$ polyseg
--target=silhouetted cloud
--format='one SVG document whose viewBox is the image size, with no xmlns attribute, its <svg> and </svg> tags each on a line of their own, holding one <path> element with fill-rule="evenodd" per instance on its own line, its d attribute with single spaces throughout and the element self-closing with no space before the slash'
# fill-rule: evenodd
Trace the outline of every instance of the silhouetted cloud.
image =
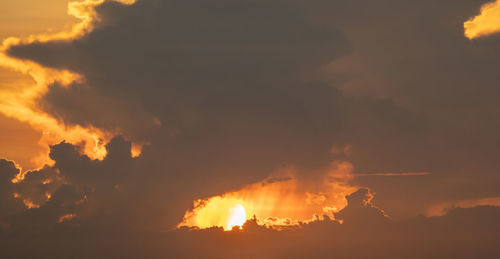
<svg viewBox="0 0 500 259">
<path fill-rule="evenodd" d="M 420 218 L 399 222 L 389 220 L 369 202 L 370 198 L 366 190 L 361 190 L 350 196 L 348 206 L 339 213 L 345 216 L 345 222 L 341 224 L 328 218 L 293 228 L 278 231 L 260 226 L 253 220 L 246 221 L 243 229 L 225 232 L 220 228 L 198 230 L 186 228 L 164 232 L 135 232 L 123 229 L 108 230 L 104 231 L 100 228 L 84 228 L 62 223 L 56 227 L 36 235 L 2 235 L 2 254 L 9 257 L 28 258 L 35 256 L 46 258 L 86 258 L 90 257 L 131 258 L 143 257 L 152 258 L 178 257 L 197 258 L 232 258 L 236 257 L 281 258 L 302 258 L 306 257 L 327 258 L 334 256 L 338 258 L 469 258 L 473 257 L 488 258 L 496 258 L 500 253 L 496 247 L 497 239 L 495 234 L 500 228 L 496 220 L 500 214 L 500 207 L 478 207 L 471 209 L 456 209 L 441 217 Z M 71 196 L 72 190 L 63 186 L 56 196 L 66 197 Z M 58 199 L 51 202 L 62 206 L 64 199 Z M 348 217 L 357 220 L 348 224 Z M 43 216 L 40 210 L 36 218 Z"/>
<path fill-rule="evenodd" d="M 321 1 L 140 0 L 130 5 L 112 1 L 86 1 L 82 3 L 83 27 L 61 36 L 8 41 L 1 61 L 17 69 L 41 75 L 33 99 L 15 104 L 8 114 L 54 132 L 67 140 L 51 146 L 49 156 L 55 163 L 26 173 L 22 181 L 10 182 L 20 172 L 13 162 L 0 159 L 0 191 L 2 242 L 7 257 L 42 255 L 46 257 L 241 257 L 331 257 L 348 258 L 375 257 L 393 258 L 496 257 L 495 240 L 497 208 L 475 206 L 496 204 L 473 203 L 465 209 L 453 209 L 439 217 L 416 217 L 430 206 L 499 196 L 498 151 L 500 125 L 498 96 L 500 49 L 497 36 L 471 41 L 464 36 L 463 23 L 475 15 L 485 1 L 448 0 L 442 1 Z M 248 222 L 244 231 L 223 232 L 221 228 L 173 230 L 193 207 L 193 201 L 206 201 L 224 194 L 244 193 L 249 187 L 283 186 L 296 181 L 302 201 L 329 209 L 320 202 L 347 199 L 347 206 L 326 211 L 311 222 L 290 224 L 279 231 Z M 385 172 L 381 175 L 422 175 L 418 177 L 354 177 L 368 175 L 357 172 Z M 272 175 L 281 168 L 294 168 L 294 175 Z M 338 196 L 314 186 L 331 187 L 340 185 Z M 144 145 L 140 156 L 132 157 L 131 152 L 137 145 Z M 290 220 L 274 216 L 268 220 Z M 328 171 L 332 165 L 344 168 Z M 396 172 L 433 172 L 417 174 Z"/>
</svg>

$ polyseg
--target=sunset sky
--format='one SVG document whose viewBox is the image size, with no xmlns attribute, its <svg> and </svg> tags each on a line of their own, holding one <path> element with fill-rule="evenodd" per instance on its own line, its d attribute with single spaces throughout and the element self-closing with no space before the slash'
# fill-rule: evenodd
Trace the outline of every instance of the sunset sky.
<svg viewBox="0 0 500 259">
<path fill-rule="evenodd" d="M 0 223 L 0 258 L 500 258 L 500 40 L 500 0 L 396 0 L 307 0 L 0 0 Z"/>
</svg>

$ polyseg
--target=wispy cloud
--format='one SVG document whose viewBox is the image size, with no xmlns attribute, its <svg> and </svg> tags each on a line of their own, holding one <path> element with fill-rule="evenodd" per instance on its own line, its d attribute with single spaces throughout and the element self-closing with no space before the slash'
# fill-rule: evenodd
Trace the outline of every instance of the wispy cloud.
<svg viewBox="0 0 500 259">
<path fill-rule="evenodd" d="M 398 173 L 358 173 L 353 175 L 357 177 L 370 176 L 420 176 L 429 175 L 432 173 L 428 172 L 402 172 Z"/>
</svg>

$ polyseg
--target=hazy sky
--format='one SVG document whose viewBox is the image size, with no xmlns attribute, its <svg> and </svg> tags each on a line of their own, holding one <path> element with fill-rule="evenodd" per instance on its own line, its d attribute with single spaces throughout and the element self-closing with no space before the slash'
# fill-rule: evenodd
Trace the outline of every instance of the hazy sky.
<svg viewBox="0 0 500 259">
<path fill-rule="evenodd" d="M 0 39 L 3 40 L 9 37 L 27 37 L 34 34 L 60 30 L 76 22 L 75 18 L 66 13 L 68 0 L 49 0 L 45 1 L 27 0 L 20 1 L 12 0 L 4 0 L 0 2 Z M 26 124 L 21 124 L 16 120 L 10 119 L 2 113 L 0 116 L 0 143 L 0 156 L 16 160 L 19 163 L 28 168 L 34 168 L 38 164 L 34 158 L 40 156 L 40 154 L 46 152 L 46 149 L 38 144 L 41 134 L 33 130 Z M 0 67 L 0 85 L 3 89 L 14 86 L 18 80 L 30 80 L 23 74 L 14 72 L 4 67 Z"/>
<path fill-rule="evenodd" d="M 67 0 L 48 0 L 44 1 L 28 0 L 17 1 L 13 0 L 3 0 L 0 4 L 0 24 L 1 28 L 0 33 L 0 38 L 4 39 L 8 37 L 26 37 L 30 35 L 48 31 L 57 31 L 72 23 L 78 21 L 73 17 L 69 16 L 66 11 L 68 2 Z"/>
<path fill-rule="evenodd" d="M 8 257 L 79 258 L 99 257 L 124 258 L 218 258 L 332 258 L 498 258 L 500 250 L 496 249 L 500 213 L 499 132 L 500 1 L 472 0 L 417 1 L 279 0 L 213 0 L 61 1 L 4 1 L 0 2 L 0 39 L 4 39 L 0 54 L 0 242 L 0 248 Z"/>
</svg>

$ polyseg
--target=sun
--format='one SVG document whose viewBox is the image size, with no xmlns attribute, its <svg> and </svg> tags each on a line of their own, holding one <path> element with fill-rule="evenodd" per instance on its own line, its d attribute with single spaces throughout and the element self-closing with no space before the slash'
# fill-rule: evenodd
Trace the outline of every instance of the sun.
<svg viewBox="0 0 500 259">
<path fill-rule="evenodd" d="M 245 209 L 242 205 L 238 204 L 234 207 L 229 209 L 229 216 L 226 228 L 226 230 L 231 230 L 234 226 L 238 226 L 240 227 L 245 223 L 246 219 L 246 213 Z"/>
</svg>

